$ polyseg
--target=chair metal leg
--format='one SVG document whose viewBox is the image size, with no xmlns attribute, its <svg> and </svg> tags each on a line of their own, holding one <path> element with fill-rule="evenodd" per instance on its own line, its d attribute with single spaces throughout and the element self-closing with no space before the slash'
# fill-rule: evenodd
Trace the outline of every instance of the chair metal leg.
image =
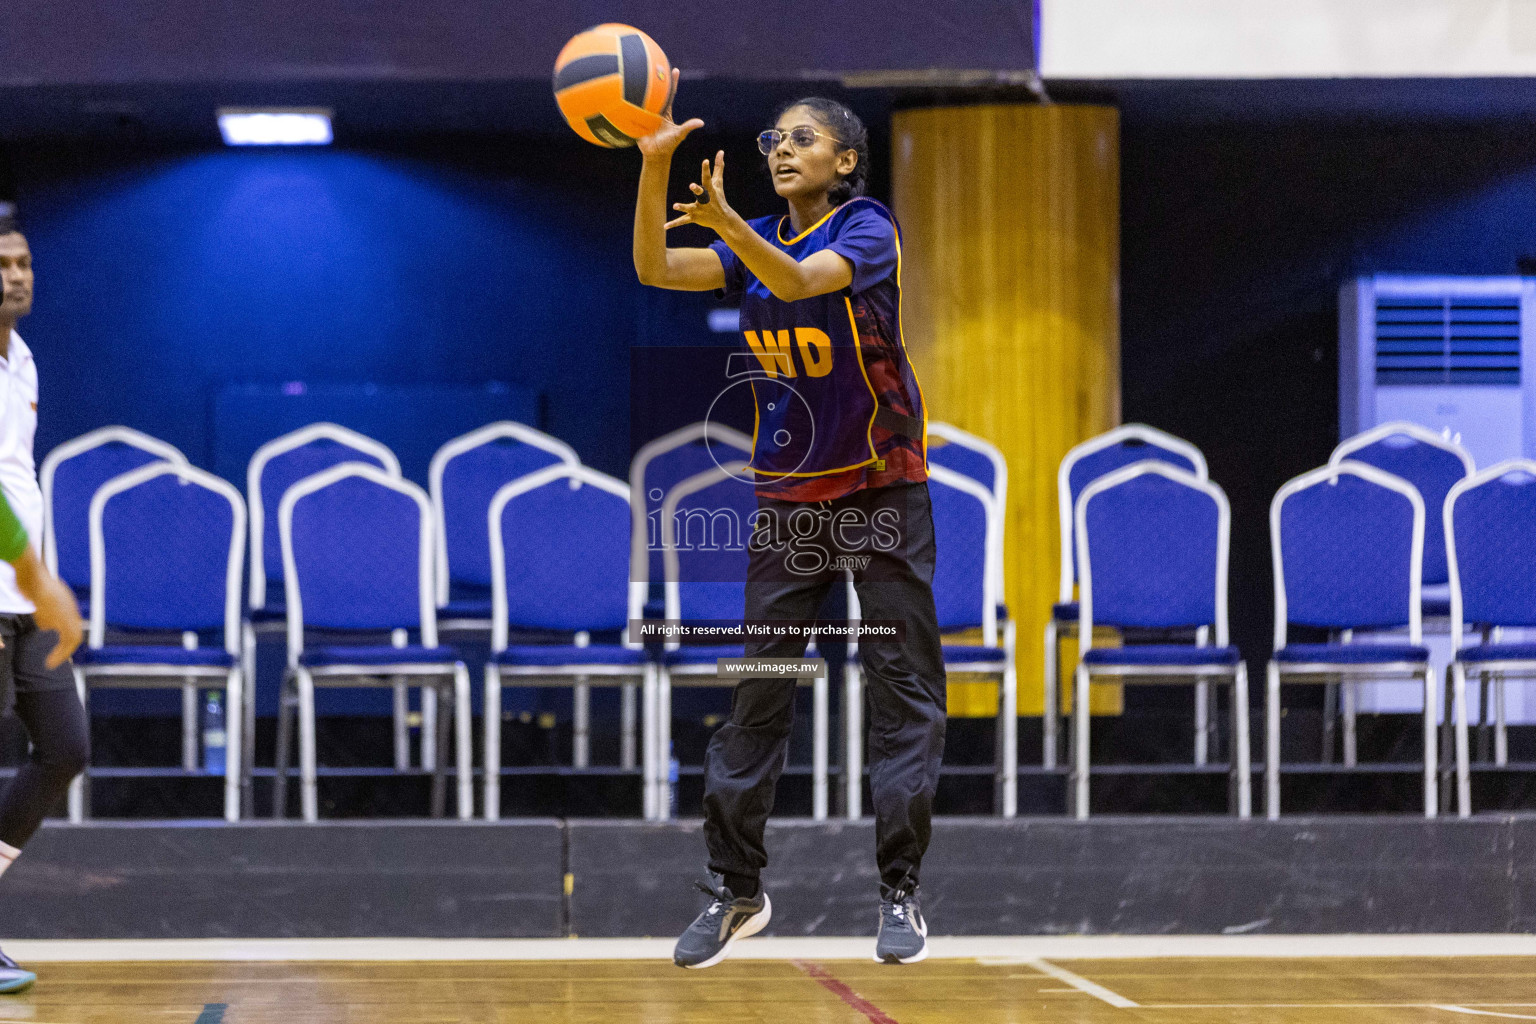
<svg viewBox="0 0 1536 1024">
<path fill-rule="evenodd" d="M 657 769 L 659 762 L 658 708 L 657 703 L 660 667 L 653 663 L 647 663 L 643 677 L 641 709 L 642 810 L 644 819 L 650 821 L 658 820 Z"/>
<path fill-rule="evenodd" d="M 637 688 L 634 684 L 624 684 L 620 691 L 620 767 L 625 770 L 633 770 L 636 766 Z"/>
<path fill-rule="evenodd" d="M 285 670 L 280 686 L 276 743 L 272 817 L 279 820 L 286 817 L 288 776 L 295 715 L 297 711 L 296 683 L 293 674 L 293 669 Z"/>
<path fill-rule="evenodd" d="M 1267 665 L 1266 680 L 1266 704 L 1265 723 L 1266 733 L 1265 794 L 1266 816 L 1269 820 L 1278 820 L 1280 816 L 1280 673 L 1278 664 L 1272 661 Z"/>
<path fill-rule="evenodd" d="M 243 702 L 241 710 L 243 721 L 244 751 L 241 769 L 242 811 L 244 815 L 254 817 L 254 775 L 256 736 L 257 644 L 256 635 L 251 623 L 242 623 L 241 659 L 243 690 Z"/>
<path fill-rule="evenodd" d="M 1090 786 L 1089 781 L 1089 730 L 1091 717 L 1089 713 L 1089 675 L 1086 666 L 1080 663 L 1076 669 L 1073 708 L 1074 741 L 1073 746 L 1073 810 L 1077 820 L 1086 820 L 1089 815 Z"/>
<path fill-rule="evenodd" d="M 454 708 L 457 816 L 459 820 L 470 820 L 473 816 L 472 739 L 472 722 L 470 684 L 468 669 L 463 663 L 456 663 L 454 674 Z"/>
<path fill-rule="evenodd" d="M 243 762 L 243 698 L 242 671 L 236 666 L 227 676 L 225 696 L 226 720 L 225 789 L 225 818 L 229 823 L 237 822 L 241 816 L 241 782 Z"/>
<path fill-rule="evenodd" d="M 311 823 L 318 820 L 316 725 L 315 692 L 313 678 L 307 670 L 299 668 L 296 672 L 299 731 L 299 751 L 301 782 L 301 807 L 303 819 Z"/>
<path fill-rule="evenodd" d="M 1439 744 L 1441 759 L 1437 772 L 1437 779 L 1439 807 L 1448 810 L 1455 799 L 1456 761 L 1456 741 L 1454 696 L 1455 690 L 1451 668 L 1447 665 L 1443 677 L 1439 700 L 1440 707 Z"/>
<path fill-rule="evenodd" d="M 198 728 L 199 708 L 199 692 L 196 684 L 188 680 L 182 687 L 182 764 L 183 770 L 194 771 L 199 767 L 199 732 Z"/>
<path fill-rule="evenodd" d="M 862 667 L 856 660 L 850 660 L 845 670 L 844 715 L 845 733 L 844 737 L 845 795 L 846 816 L 848 820 L 858 820 L 862 817 L 863 759 L 863 745 L 864 741 Z"/>
<path fill-rule="evenodd" d="M 1502 767 L 1508 765 L 1508 740 L 1506 716 L 1506 702 L 1505 675 L 1501 672 L 1493 674 L 1492 686 L 1495 715 L 1494 752 L 1495 765 Z"/>
<path fill-rule="evenodd" d="M 439 714 L 438 699 L 439 689 L 435 684 L 420 688 L 421 719 L 420 738 L 420 766 L 423 771 L 436 772 L 440 762 L 439 752 L 442 745 L 439 724 Z"/>
<path fill-rule="evenodd" d="M 67 804 L 68 816 L 70 823 L 81 824 L 89 815 L 89 803 L 88 792 L 90 767 L 89 762 L 71 782 L 68 789 Z M 88 730 L 90 718 L 88 690 L 84 676 L 78 667 L 71 667 L 78 696 L 84 709 Z"/>
<path fill-rule="evenodd" d="M 1053 769 L 1057 767 L 1059 728 L 1059 641 L 1058 628 L 1053 615 L 1045 626 L 1043 690 L 1044 698 L 1042 728 L 1042 763 L 1044 768 Z"/>
<path fill-rule="evenodd" d="M 1248 679 L 1246 664 L 1239 662 L 1233 686 L 1232 712 L 1233 720 L 1233 755 L 1237 792 L 1237 812 L 1240 819 L 1249 819 L 1252 815 L 1251 764 Z"/>
<path fill-rule="evenodd" d="M 671 766 L 673 759 L 671 732 L 672 703 L 670 675 L 664 668 L 660 675 L 657 693 L 658 775 L 658 820 L 670 820 L 673 816 L 673 805 L 675 798 L 675 785 L 671 778 Z"/>
<path fill-rule="evenodd" d="M 586 677 L 577 677 L 577 682 L 572 688 L 573 706 L 572 729 L 572 766 L 579 769 L 590 767 L 590 716 L 591 686 L 585 682 Z"/>
<path fill-rule="evenodd" d="M 446 812 L 446 781 L 447 757 L 435 757 L 432 762 L 429 804 L 429 815 L 436 820 L 444 817 Z M 431 733 L 435 752 L 446 749 L 452 703 L 440 713 L 433 716 Z M 438 694 L 444 684 L 440 678 L 433 678 L 421 687 L 422 704 L 425 708 L 428 693 Z M 424 755 L 428 733 L 424 714 L 422 734 Z"/>
<path fill-rule="evenodd" d="M 1341 705 L 1343 759 L 1343 765 L 1347 767 L 1356 767 L 1358 755 L 1357 732 L 1357 712 L 1358 690 L 1356 682 L 1342 679 L 1339 685 L 1339 693 Z"/>
<path fill-rule="evenodd" d="M 812 770 L 813 801 L 812 814 L 813 820 L 826 821 L 828 811 L 829 715 L 829 682 L 825 674 L 814 678 L 812 682 L 812 727 L 813 737 Z"/>
<path fill-rule="evenodd" d="M 1211 694 L 1210 683 L 1201 680 L 1194 686 L 1195 710 L 1194 763 L 1198 766 L 1206 766 L 1209 760 L 1209 744 L 1211 721 L 1210 710 Z"/>
<path fill-rule="evenodd" d="M 410 756 L 408 719 L 409 705 L 408 687 L 402 677 L 392 677 L 393 697 L 393 730 L 395 769 L 399 772 L 407 771 L 411 768 Z"/>
<path fill-rule="evenodd" d="M 1423 724 L 1424 744 L 1424 766 L 1423 773 L 1424 795 L 1424 817 L 1435 818 L 1438 812 L 1438 711 L 1440 702 L 1433 668 L 1427 666 L 1422 674 L 1424 702 Z"/>
<path fill-rule="evenodd" d="M 1471 816 L 1471 791 L 1470 786 L 1468 721 L 1465 666 L 1458 661 L 1451 665 L 1453 698 L 1453 711 L 1455 718 L 1455 737 L 1457 812 L 1459 817 L 1465 818 Z"/>
<path fill-rule="evenodd" d="M 1014 818 L 1017 814 L 1018 780 L 1018 725 L 1017 674 L 1016 669 L 1010 660 L 1003 674 L 1000 697 L 1000 715 L 1002 727 L 1001 772 L 1001 813 L 1004 818 Z"/>
<path fill-rule="evenodd" d="M 483 813 L 486 821 L 495 821 L 500 819 L 500 804 L 499 800 L 501 757 L 501 682 L 499 668 L 492 662 L 485 665 L 484 689 L 483 756 L 484 767 L 483 802 Z"/>
</svg>

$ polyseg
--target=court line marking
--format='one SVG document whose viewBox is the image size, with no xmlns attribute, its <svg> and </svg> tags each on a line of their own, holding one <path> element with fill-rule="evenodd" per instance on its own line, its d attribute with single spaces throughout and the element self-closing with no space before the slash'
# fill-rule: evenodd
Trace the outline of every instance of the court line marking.
<svg viewBox="0 0 1536 1024">
<path fill-rule="evenodd" d="M 1432 1008 L 1444 1011 L 1463 1014 L 1511 1019 L 1536 1020 L 1536 1016 L 1521 1014 L 1504 1013 L 1475 1009 L 1457 1005 L 1436 1005 Z"/>
<path fill-rule="evenodd" d="M 1073 988 L 1097 998 L 1117 1008 L 1138 1008 L 1137 1003 L 1071 971 L 1039 958 L 1025 961 L 1025 965 L 1031 968 L 1065 983 Z"/>
<path fill-rule="evenodd" d="M 835 994 L 847 1005 L 863 1014 L 873 1024 L 899 1024 L 878 1007 L 860 995 L 819 964 L 795 959 L 794 966 L 815 980 L 823 987 Z"/>
</svg>

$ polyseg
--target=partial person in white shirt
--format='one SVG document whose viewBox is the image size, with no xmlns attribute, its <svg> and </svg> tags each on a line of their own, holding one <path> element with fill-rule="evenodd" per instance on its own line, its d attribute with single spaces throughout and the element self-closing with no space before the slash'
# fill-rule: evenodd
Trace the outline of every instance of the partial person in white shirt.
<svg viewBox="0 0 1536 1024">
<path fill-rule="evenodd" d="M 50 810 L 62 801 L 72 780 L 84 769 L 89 757 L 89 728 L 69 666 L 54 653 L 78 642 L 78 610 L 70 606 L 65 613 L 58 599 L 62 586 L 52 579 L 40 588 L 30 572 L 19 583 L 12 564 L 0 562 L 0 705 L 13 711 L 26 728 L 32 747 L 29 758 L 0 795 L 0 875 L 14 862 Z M 10 204 L 0 203 L 0 380 L 0 487 L 25 532 L 35 539 L 41 534 L 42 498 L 35 470 L 33 442 L 37 422 L 38 376 L 32 354 L 15 330 L 17 320 L 31 312 L 34 282 L 31 251 Z M 0 993 L 17 992 L 33 984 L 36 976 L 0 952 Z M 23 586 L 43 603 L 41 608 L 23 592 Z"/>
</svg>

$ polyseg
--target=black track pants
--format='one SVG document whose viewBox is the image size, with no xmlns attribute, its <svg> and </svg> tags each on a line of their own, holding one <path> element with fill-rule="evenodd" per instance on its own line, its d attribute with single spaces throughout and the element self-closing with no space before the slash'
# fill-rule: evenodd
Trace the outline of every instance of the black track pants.
<svg viewBox="0 0 1536 1024">
<path fill-rule="evenodd" d="M 932 586 L 935 558 L 934 531 L 926 483 L 860 491 L 826 503 L 794 503 L 761 498 L 745 593 L 746 620 L 811 621 L 831 586 L 843 584 L 845 563 L 852 571 L 863 619 L 903 622 L 906 636 L 900 641 L 861 640 L 859 650 L 866 681 L 867 753 L 876 824 L 876 859 L 883 883 L 894 886 L 908 875 L 914 883 L 931 834 L 931 814 L 945 738 L 946 685 Z M 767 862 L 763 835 L 787 752 L 796 682 L 752 677 L 735 686 L 730 719 L 713 735 L 708 749 L 704 812 L 710 871 L 756 877 Z M 805 653 L 804 638 L 747 643 L 747 657 L 799 657 Z"/>
</svg>

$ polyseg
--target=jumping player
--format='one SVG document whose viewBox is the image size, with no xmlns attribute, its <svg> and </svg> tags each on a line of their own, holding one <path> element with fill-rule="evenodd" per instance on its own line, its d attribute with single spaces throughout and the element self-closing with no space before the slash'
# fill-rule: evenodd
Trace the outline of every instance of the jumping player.
<svg viewBox="0 0 1536 1024">
<path fill-rule="evenodd" d="M 0 558 L 9 564 L 0 568 L 0 695 L 26 727 L 33 750 L 0 799 L 0 875 L 11 865 L 88 760 L 89 736 L 85 713 L 66 662 L 81 641 L 82 626 L 74 594 L 43 567 L 27 538 L 41 533 L 42 498 L 35 473 L 32 444 L 37 421 L 38 378 L 31 353 L 14 329 L 17 320 L 31 311 L 34 279 L 30 251 L 9 204 L 0 203 L 0 389 Z M 35 976 L 0 952 L 0 992 L 18 992 L 35 982 Z"/>
<path fill-rule="evenodd" d="M 775 190 L 787 203 L 787 214 L 744 221 L 724 195 L 724 151 L 704 162 L 690 202 L 673 204 L 679 216 L 666 223 L 666 191 L 672 154 L 701 121 L 672 122 L 638 143 L 643 155 L 634 232 L 633 260 L 641 283 L 680 291 L 714 290 L 740 303 L 743 337 L 764 372 L 754 384 L 757 420 L 752 461 L 758 502 L 745 590 L 747 620 L 812 621 L 831 587 L 842 583 L 842 568 L 791 556 L 810 548 L 856 555 L 854 579 L 864 619 L 901 622 L 904 640 L 859 643 L 869 690 L 869 759 L 881 901 L 876 961 L 911 964 L 926 957 L 926 927 L 916 895 L 945 736 L 946 686 L 932 586 L 935 546 L 926 470 L 926 415 L 900 332 L 900 230 L 889 209 L 864 196 L 869 160 L 867 131 L 851 110 L 836 101 L 811 97 L 789 104 L 758 138 Z M 763 835 L 785 756 L 793 710 L 795 680 L 756 677 L 736 685 L 729 720 L 713 735 L 708 749 L 704 806 L 711 902 L 677 942 L 673 961 L 683 967 L 705 968 L 724 958 L 734 940 L 762 931 L 772 913 L 759 876 L 767 861 Z M 701 224 L 720 236 L 707 248 L 668 248 L 664 232 L 682 224 Z M 806 648 L 804 637 L 747 643 L 747 657 L 800 657 Z"/>
</svg>

